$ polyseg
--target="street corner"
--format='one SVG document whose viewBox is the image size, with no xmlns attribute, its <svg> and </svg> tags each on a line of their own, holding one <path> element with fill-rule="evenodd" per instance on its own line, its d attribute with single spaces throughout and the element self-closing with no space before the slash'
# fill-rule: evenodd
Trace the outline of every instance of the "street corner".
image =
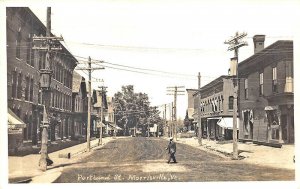
<svg viewBox="0 0 300 189">
<path fill-rule="evenodd" d="M 57 168 L 59 169 L 55 169 L 47 171 L 41 175 L 37 176 L 36 176 L 32 178 L 30 183 L 52 183 L 56 180 L 61 176 L 63 169 L 61 168 Z"/>
</svg>

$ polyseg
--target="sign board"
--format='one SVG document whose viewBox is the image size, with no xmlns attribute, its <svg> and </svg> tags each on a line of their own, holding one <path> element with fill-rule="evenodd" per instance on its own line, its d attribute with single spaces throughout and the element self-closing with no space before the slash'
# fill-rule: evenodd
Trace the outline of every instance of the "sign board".
<svg viewBox="0 0 300 189">
<path fill-rule="evenodd" d="M 8 134 L 22 134 L 22 128 L 9 128 L 8 130 Z"/>
</svg>

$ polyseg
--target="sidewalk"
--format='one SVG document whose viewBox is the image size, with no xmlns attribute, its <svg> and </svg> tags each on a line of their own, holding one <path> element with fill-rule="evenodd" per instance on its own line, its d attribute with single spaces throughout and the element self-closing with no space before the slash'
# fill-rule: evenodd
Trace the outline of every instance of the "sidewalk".
<svg viewBox="0 0 300 189">
<path fill-rule="evenodd" d="M 15 156 L 8 156 L 9 170 L 9 182 L 12 183 L 24 180 L 24 181 L 32 178 L 31 182 L 48 183 L 52 182 L 59 176 L 63 166 L 70 164 L 76 163 L 78 160 L 78 155 L 84 153 L 86 150 L 87 144 L 86 142 L 81 144 L 50 153 L 48 154 L 50 158 L 54 162 L 53 165 L 47 167 L 47 171 L 43 172 L 44 171 L 39 170 L 38 163 L 40 158 L 40 154 L 33 154 L 21 157 Z M 111 140 L 115 140 L 111 137 L 107 137 L 102 139 L 102 146 L 99 147 L 102 147 Z M 98 147 L 98 142 L 98 138 L 90 141 L 91 148 Z M 71 157 L 70 159 L 66 158 L 60 158 L 59 155 L 65 155 L 67 154 L 70 153 Z"/>
<path fill-rule="evenodd" d="M 295 155 L 294 146 L 293 144 L 288 145 L 284 145 L 280 148 L 277 148 L 250 143 L 244 143 L 238 142 L 238 146 L 239 154 L 242 158 L 240 161 L 252 164 L 276 168 L 283 168 L 293 170 L 295 170 L 295 164 L 293 161 L 293 156 Z M 219 155 L 228 156 L 233 153 L 233 146 L 232 142 L 225 143 L 219 144 L 215 141 L 204 139 L 202 139 L 202 146 L 199 146 L 198 142 L 198 138 L 177 138 L 176 142 L 189 145 L 206 151 L 215 153 Z"/>
</svg>

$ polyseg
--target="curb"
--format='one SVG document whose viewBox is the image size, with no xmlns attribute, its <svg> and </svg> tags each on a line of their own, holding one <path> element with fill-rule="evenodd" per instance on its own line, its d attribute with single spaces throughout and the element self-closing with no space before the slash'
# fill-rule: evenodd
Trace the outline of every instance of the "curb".
<svg viewBox="0 0 300 189">
<path fill-rule="evenodd" d="M 61 174 L 63 170 L 63 167 L 59 167 L 51 170 L 47 170 L 40 175 L 32 177 L 28 183 L 51 183 L 58 179 Z M 100 148 L 104 147 L 107 143 L 116 139 L 110 139 L 112 140 L 108 140 L 108 142 L 104 143 L 103 144 L 98 146 L 98 143 L 95 144 L 90 146 L 91 151 L 96 148 L 99 147 Z M 86 149 L 81 149 L 74 153 L 71 152 L 71 158 L 87 152 Z"/>
</svg>

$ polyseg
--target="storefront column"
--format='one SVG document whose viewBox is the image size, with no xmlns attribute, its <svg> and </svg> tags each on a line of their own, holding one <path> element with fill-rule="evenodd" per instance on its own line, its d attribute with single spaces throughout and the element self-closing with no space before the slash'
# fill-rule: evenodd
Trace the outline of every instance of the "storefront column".
<svg viewBox="0 0 300 189">
<path fill-rule="evenodd" d="M 64 138 L 64 134 L 65 122 L 65 118 L 62 118 L 61 127 L 60 131 L 61 129 L 61 134 L 60 132 L 61 136 L 61 140 L 65 139 Z"/>
<path fill-rule="evenodd" d="M 209 127 L 209 123 L 208 125 L 209 120 L 207 118 L 207 138 L 209 142 L 210 138 L 210 134 Z"/>
<path fill-rule="evenodd" d="M 283 143 L 282 136 L 282 132 L 281 117 L 281 112 L 279 108 L 276 112 L 277 117 L 278 117 L 279 131 L 279 143 Z"/>
<path fill-rule="evenodd" d="M 286 123 L 287 135 L 287 143 L 290 143 L 290 122 L 291 116 L 290 115 L 290 111 L 288 108 L 287 112 L 287 116 L 286 119 L 287 119 Z"/>
</svg>

